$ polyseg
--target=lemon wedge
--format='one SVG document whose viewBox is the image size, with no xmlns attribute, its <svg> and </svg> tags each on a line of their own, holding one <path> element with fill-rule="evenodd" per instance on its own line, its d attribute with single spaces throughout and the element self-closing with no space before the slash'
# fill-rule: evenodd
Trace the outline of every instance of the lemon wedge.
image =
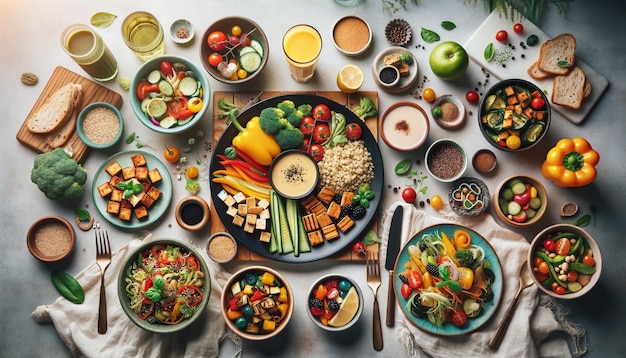
<svg viewBox="0 0 626 358">
<path fill-rule="evenodd" d="M 359 67 L 355 65 L 349 64 L 341 68 L 337 76 L 337 85 L 340 90 L 345 93 L 353 93 L 359 90 L 363 83 L 364 79 L 363 73 Z"/>
<path fill-rule="evenodd" d="M 359 307 L 359 297 L 357 292 L 355 288 L 351 287 L 348 292 L 336 314 L 328 321 L 328 325 L 332 327 L 340 327 L 345 325 L 349 323 L 355 316 L 358 311 Z"/>
</svg>

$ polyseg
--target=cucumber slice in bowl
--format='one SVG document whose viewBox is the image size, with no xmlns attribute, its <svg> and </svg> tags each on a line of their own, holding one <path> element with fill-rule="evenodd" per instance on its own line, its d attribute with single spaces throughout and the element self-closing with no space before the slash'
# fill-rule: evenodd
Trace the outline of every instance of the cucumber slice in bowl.
<svg viewBox="0 0 626 358">
<path fill-rule="evenodd" d="M 182 93 L 184 95 L 188 97 L 193 95 L 198 89 L 199 85 L 197 80 L 189 76 L 182 78 L 179 83 L 178 88 Z"/>
<path fill-rule="evenodd" d="M 147 79 L 149 83 L 154 84 L 158 83 L 163 77 L 162 76 L 161 72 L 158 70 L 154 70 L 150 72 Z"/>
<path fill-rule="evenodd" d="M 172 85 L 167 81 L 165 80 L 161 80 L 160 82 L 159 80 L 158 86 L 161 93 L 165 96 L 170 96 L 174 94 L 174 89 Z"/>
<path fill-rule="evenodd" d="M 165 101 L 163 99 L 159 98 L 152 98 L 147 104 L 147 113 L 148 115 L 157 119 L 162 117 L 167 111 L 167 105 Z"/>
<path fill-rule="evenodd" d="M 258 54 L 262 57 L 264 56 L 264 48 L 262 44 L 258 40 L 252 39 L 250 45 L 250 47 L 254 48 Z"/>
<path fill-rule="evenodd" d="M 240 63 L 241 67 L 249 73 L 253 73 L 260 68 L 262 62 L 262 58 L 260 54 L 256 52 L 250 52 L 246 53 L 240 57 Z"/>
</svg>

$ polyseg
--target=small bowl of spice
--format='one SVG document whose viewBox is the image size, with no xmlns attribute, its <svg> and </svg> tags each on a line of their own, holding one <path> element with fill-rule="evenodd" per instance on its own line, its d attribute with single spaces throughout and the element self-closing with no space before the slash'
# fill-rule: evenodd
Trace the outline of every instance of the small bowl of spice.
<svg viewBox="0 0 626 358">
<path fill-rule="evenodd" d="M 363 54 L 370 46 L 372 39 L 372 32 L 368 23 L 362 18 L 355 15 L 348 15 L 337 20 L 333 27 L 333 41 L 336 48 L 342 53 L 348 56 L 357 56 Z"/>
<path fill-rule="evenodd" d="M 173 22 L 170 28 L 170 33 L 172 41 L 178 44 L 184 44 L 188 43 L 194 38 L 195 32 L 193 25 L 187 20 L 183 19 L 180 19 Z"/>
<path fill-rule="evenodd" d="M 226 263 L 232 260 L 236 255 L 238 246 L 236 241 L 233 236 L 226 232 L 217 232 L 209 237 L 207 244 L 207 253 L 212 260 L 218 263 Z"/>
<path fill-rule="evenodd" d="M 77 133 L 80 139 L 88 146 L 92 148 L 99 149 L 109 148 L 116 144 L 122 136 L 124 125 L 123 118 L 118 108 L 111 104 L 106 102 L 95 102 L 86 106 L 78 115 L 76 126 Z"/>
<path fill-rule="evenodd" d="M 486 149 L 479 149 L 474 155 L 472 159 L 472 164 L 475 170 L 480 173 L 484 174 L 488 174 L 494 171 L 496 167 L 497 163 L 496 155 L 490 150 Z"/>
<path fill-rule="evenodd" d="M 466 116 L 465 107 L 461 101 L 456 97 L 452 95 L 444 95 L 437 98 L 433 103 L 431 108 L 431 112 L 437 124 L 442 128 L 451 129 L 457 128 L 463 124 Z"/>
<path fill-rule="evenodd" d="M 466 153 L 460 144 L 450 139 L 441 139 L 432 143 L 425 153 L 425 163 L 428 173 L 434 178 L 443 182 L 452 182 L 460 178 L 467 168 L 467 158 Z"/>
<path fill-rule="evenodd" d="M 407 101 L 401 101 L 393 104 L 385 111 L 379 124 L 379 131 L 383 140 L 387 145 L 395 150 L 402 151 L 411 151 L 417 149 L 423 145 L 428 137 L 430 129 L 428 117 L 424 109 L 416 103 Z"/>
<path fill-rule="evenodd" d="M 75 244 L 75 232 L 71 224 L 64 218 L 57 216 L 46 216 L 33 223 L 29 229 L 27 235 L 27 245 L 30 252 L 33 256 L 43 262 L 54 263 L 62 260 L 70 255 L 74 248 Z"/>
</svg>

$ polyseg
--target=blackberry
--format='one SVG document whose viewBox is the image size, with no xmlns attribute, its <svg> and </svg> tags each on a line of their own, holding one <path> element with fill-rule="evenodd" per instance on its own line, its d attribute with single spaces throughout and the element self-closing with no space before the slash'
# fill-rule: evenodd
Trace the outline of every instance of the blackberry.
<svg viewBox="0 0 626 358">
<path fill-rule="evenodd" d="M 366 211 L 365 207 L 364 207 L 360 205 L 354 205 L 352 212 L 352 215 L 349 216 L 354 220 L 359 220 L 365 217 Z"/>
<path fill-rule="evenodd" d="M 328 303 L 328 307 L 331 311 L 335 312 L 339 310 L 340 306 L 338 302 L 335 300 L 329 300 Z"/>
<path fill-rule="evenodd" d="M 316 298 L 312 298 L 310 301 L 310 307 L 315 308 L 323 308 L 324 306 L 324 302 L 321 300 Z"/>
<path fill-rule="evenodd" d="M 408 278 L 405 275 L 401 274 L 400 273 L 399 278 L 404 284 L 409 284 Z"/>
<path fill-rule="evenodd" d="M 429 263 L 428 263 L 426 267 L 427 271 L 432 275 L 435 277 L 439 277 L 438 267 L 436 265 Z"/>
<path fill-rule="evenodd" d="M 352 217 L 354 206 L 355 205 L 350 204 L 344 205 L 346 206 L 341 207 L 341 212 L 340 217 L 342 218 L 347 215 L 348 216 Z"/>
<path fill-rule="evenodd" d="M 428 247 L 426 243 L 420 243 L 419 248 L 421 252 L 422 250 L 422 252 L 426 250 Z"/>
</svg>

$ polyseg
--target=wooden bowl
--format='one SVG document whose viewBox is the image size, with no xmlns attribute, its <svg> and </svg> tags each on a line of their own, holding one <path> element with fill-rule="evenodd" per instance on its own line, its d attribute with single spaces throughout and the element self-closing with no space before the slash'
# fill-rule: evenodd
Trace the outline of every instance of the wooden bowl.
<svg viewBox="0 0 626 358">
<path fill-rule="evenodd" d="M 548 204 L 547 192 L 543 184 L 533 177 L 519 174 L 511 176 L 501 182 L 494 193 L 493 204 L 495 212 L 500 220 L 509 225 L 516 227 L 527 227 L 536 223 L 542 218 L 546 211 Z M 530 207 L 526 209 L 524 207 L 525 204 L 519 204 L 523 207 L 520 213 L 520 217 L 516 217 L 509 212 L 508 206 L 511 201 L 515 201 L 519 203 L 524 203 L 526 199 L 516 199 L 510 196 L 521 195 L 525 193 L 515 194 L 512 188 L 512 184 L 516 181 L 520 181 L 524 184 L 529 184 L 536 189 L 536 196 L 529 193 L 531 200 L 535 197 L 540 201 L 540 206 L 536 208 L 537 206 L 530 203 Z M 520 220 L 523 215 L 527 216 L 525 220 Z M 511 193 L 507 192 L 511 189 Z"/>
<path fill-rule="evenodd" d="M 39 219 L 32 224 L 27 233 L 27 245 L 30 252 L 33 256 L 43 262 L 52 263 L 61 261 L 71 254 L 75 246 L 75 232 L 71 224 L 64 218 L 57 216 L 47 216 Z"/>
</svg>

